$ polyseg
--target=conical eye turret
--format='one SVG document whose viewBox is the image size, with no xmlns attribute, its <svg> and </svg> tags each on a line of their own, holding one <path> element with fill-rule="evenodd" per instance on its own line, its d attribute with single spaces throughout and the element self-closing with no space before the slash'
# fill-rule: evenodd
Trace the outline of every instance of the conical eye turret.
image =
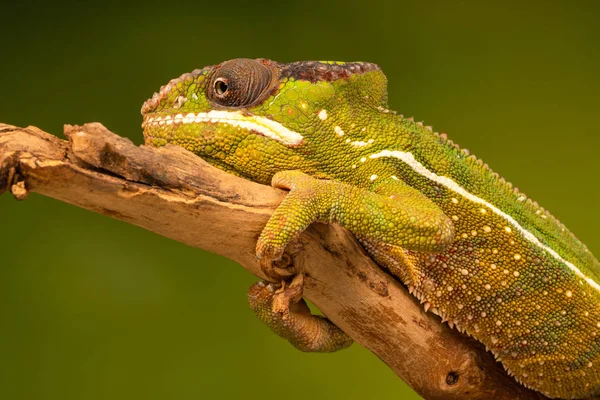
<svg viewBox="0 0 600 400">
<path fill-rule="evenodd" d="M 206 87 L 208 98 L 215 103 L 227 107 L 246 107 L 262 100 L 273 86 L 277 78 L 277 71 L 259 61 L 248 59 L 235 59 L 223 63 L 215 68 L 210 77 L 208 85 Z"/>
</svg>

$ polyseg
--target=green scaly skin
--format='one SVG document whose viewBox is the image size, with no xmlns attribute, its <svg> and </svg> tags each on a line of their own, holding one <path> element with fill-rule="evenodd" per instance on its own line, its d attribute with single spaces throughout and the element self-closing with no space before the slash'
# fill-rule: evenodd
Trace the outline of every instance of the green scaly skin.
<svg viewBox="0 0 600 400">
<path fill-rule="evenodd" d="M 258 282 L 251 287 L 248 292 L 249 304 L 261 322 L 267 325 L 277 334 L 285 338 L 298 349 L 307 352 L 333 352 L 350 346 L 353 342 L 351 338 L 324 317 L 312 315 L 308 307 L 302 298 L 303 276 L 298 274 L 288 287 L 276 289 L 275 285 L 270 283 Z"/>
<path fill-rule="evenodd" d="M 552 216 L 493 172 L 489 167 L 430 128 L 387 110 L 387 79 L 375 64 L 316 62 L 281 64 L 272 61 L 239 59 L 194 71 L 170 82 L 143 105 L 145 143 L 152 145 L 178 144 L 228 172 L 259 182 L 291 190 L 263 231 L 257 245 L 257 255 L 267 265 L 281 256 L 286 245 L 313 221 L 336 222 L 353 232 L 370 254 L 382 266 L 400 279 L 426 308 L 486 345 L 518 381 L 551 397 L 582 398 L 600 390 L 600 285 L 600 264 L 580 241 Z M 311 335 L 306 323 L 293 334 L 274 313 L 265 313 L 264 302 L 258 305 L 250 303 L 278 334 L 298 342 L 292 335 Z M 343 347 L 327 339 L 320 351 Z"/>
</svg>

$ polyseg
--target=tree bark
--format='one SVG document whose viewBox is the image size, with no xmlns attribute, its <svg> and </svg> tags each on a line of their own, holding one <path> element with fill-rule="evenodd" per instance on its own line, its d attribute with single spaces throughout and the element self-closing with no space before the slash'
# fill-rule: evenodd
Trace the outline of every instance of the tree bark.
<svg viewBox="0 0 600 400">
<path fill-rule="evenodd" d="M 211 166 L 198 157 L 176 146 L 159 148 L 139 147 L 109 131 L 99 123 L 64 127 L 68 142 L 34 127 L 20 128 L 0 123 L 0 194 L 9 190 L 17 199 L 25 199 L 30 191 L 38 193 L 139 226 L 183 243 L 219 254 L 234 260 L 257 277 L 264 278 L 254 254 L 256 241 L 268 219 L 285 195 L 283 191 L 235 177 Z M 345 229 L 335 225 L 313 224 L 301 237 L 292 254 L 288 254 L 296 269 L 306 273 L 305 297 L 319 307 L 322 312 L 356 341 L 374 353 L 425 399 L 544 399 L 542 395 L 523 387 L 505 373 L 502 367 L 481 344 L 441 323 L 439 317 L 427 313 L 399 282 L 379 268 Z"/>
</svg>

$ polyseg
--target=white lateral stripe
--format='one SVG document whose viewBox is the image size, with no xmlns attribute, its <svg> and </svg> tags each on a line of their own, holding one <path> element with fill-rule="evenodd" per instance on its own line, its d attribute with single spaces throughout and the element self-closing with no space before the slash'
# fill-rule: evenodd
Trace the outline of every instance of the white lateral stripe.
<svg viewBox="0 0 600 400">
<path fill-rule="evenodd" d="M 600 285 L 590 278 L 586 277 L 575 265 L 563 259 L 556 251 L 540 242 L 537 237 L 525 229 L 515 220 L 512 217 L 486 201 L 470 193 L 451 179 L 447 177 L 438 175 L 430 171 L 418 161 L 414 157 L 410 152 L 384 150 L 380 152 L 370 155 L 369 158 L 374 159 L 382 157 L 391 157 L 399 159 L 404 162 L 419 174 L 433 181 L 438 183 L 473 202 L 487 207 L 493 212 L 506 220 L 529 241 L 547 252 L 557 260 L 563 263 L 579 277 L 583 279 L 599 292 L 600 290 Z"/>
<path fill-rule="evenodd" d="M 290 130 L 281 124 L 264 117 L 256 116 L 246 116 L 236 111 L 212 110 L 206 113 L 202 112 L 198 113 L 178 114 L 172 117 L 166 117 L 163 123 L 200 123 L 204 122 L 215 123 L 226 123 L 236 127 L 255 131 L 265 136 L 278 141 L 286 145 L 296 145 L 301 143 L 303 139 L 302 135 L 296 132 Z M 157 125 L 161 121 L 159 116 L 157 119 L 151 117 L 145 121 L 145 124 Z"/>
</svg>

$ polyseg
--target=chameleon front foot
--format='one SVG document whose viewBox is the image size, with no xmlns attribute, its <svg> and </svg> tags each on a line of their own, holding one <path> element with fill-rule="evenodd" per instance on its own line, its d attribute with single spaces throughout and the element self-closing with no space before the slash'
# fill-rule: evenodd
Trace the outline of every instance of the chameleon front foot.
<svg viewBox="0 0 600 400">
<path fill-rule="evenodd" d="M 300 234 L 313 222 L 319 217 L 318 204 L 323 196 L 315 193 L 327 193 L 324 183 L 298 171 L 284 171 L 276 174 L 272 180 L 273 187 L 290 190 L 286 197 L 271 217 L 259 237 L 256 248 L 257 257 L 260 261 L 263 272 L 275 281 L 280 281 L 296 274 L 297 270 L 291 273 L 283 272 L 281 266 L 282 257 L 285 257 L 285 252 L 287 246 L 295 243 Z M 292 252 L 298 252 L 297 248 Z"/>
<path fill-rule="evenodd" d="M 353 343 L 352 339 L 325 317 L 312 315 L 308 307 L 302 298 L 304 275 L 297 275 L 290 284 L 277 285 L 272 283 L 259 282 L 251 286 L 248 292 L 248 298 L 250 306 L 261 322 L 265 323 L 269 328 L 279 336 L 287 340 L 295 347 L 302 351 L 309 352 L 333 352 L 348 347 Z"/>
</svg>

